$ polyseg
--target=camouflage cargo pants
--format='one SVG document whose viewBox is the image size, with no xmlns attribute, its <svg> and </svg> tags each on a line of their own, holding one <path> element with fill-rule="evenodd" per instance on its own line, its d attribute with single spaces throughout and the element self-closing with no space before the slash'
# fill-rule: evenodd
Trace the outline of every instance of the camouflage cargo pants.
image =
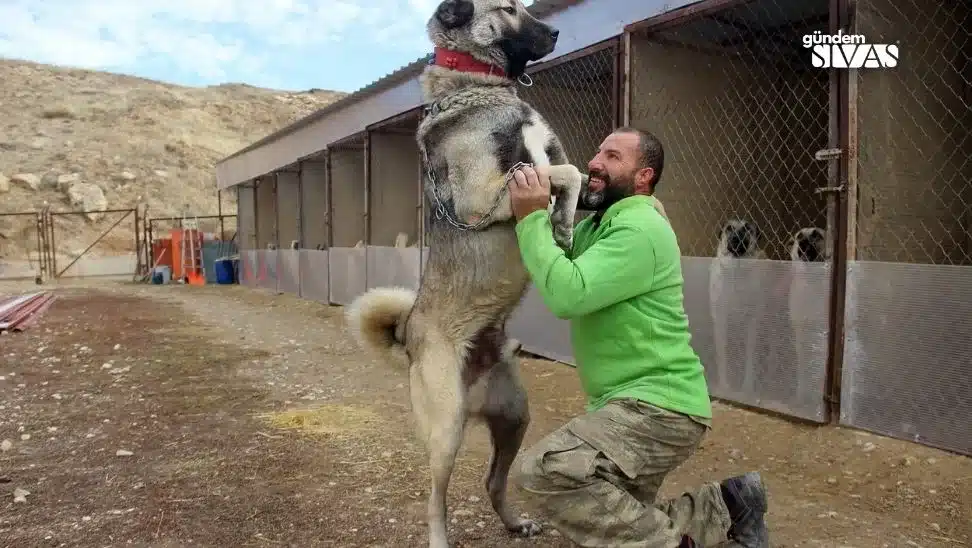
<svg viewBox="0 0 972 548">
<path fill-rule="evenodd" d="M 560 532 L 580 546 L 602 547 L 676 548 L 685 534 L 704 547 L 725 543 L 731 520 L 718 482 L 707 483 L 672 500 L 655 502 L 656 494 L 667 474 L 680 465 L 698 448 L 707 427 L 686 416 L 630 399 L 613 400 L 599 410 L 575 418 L 524 452 L 515 467 L 515 482 L 528 493 L 527 500 Z"/>
</svg>

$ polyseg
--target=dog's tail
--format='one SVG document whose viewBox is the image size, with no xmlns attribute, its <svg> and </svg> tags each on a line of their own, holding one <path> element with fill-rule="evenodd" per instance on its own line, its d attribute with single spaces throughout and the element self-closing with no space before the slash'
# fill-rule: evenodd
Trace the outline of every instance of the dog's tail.
<svg viewBox="0 0 972 548">
<path fill-rule="evenodd" d="M 384 354 L 397 354 L 396 350 L 404 350 L 404 337 L 402 324 L 406 319 L 416 299 L 416 292 L 410 289 L 395 287 L 380 287 L 368 291 L 358 297 L 347 307 L 345 315 L 350 332 L 360 346 Z"/>
</svg>

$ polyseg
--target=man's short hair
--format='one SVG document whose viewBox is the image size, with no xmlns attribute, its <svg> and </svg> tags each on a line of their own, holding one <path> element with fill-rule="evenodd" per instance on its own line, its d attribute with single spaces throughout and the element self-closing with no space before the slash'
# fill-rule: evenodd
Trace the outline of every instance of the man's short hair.
<svg viewBox="0 0 972 548">
<path fill-rule="evenodd" d="M 660 140 L 653 134 L 647 131 L 628 126 L 624 126 L 615 130 L 616 132 L 633 133 L 639 136 L 639 169 L 648 168 L 652 168 L 654 175 L 652 182 L 652 189 L 656 188 L 661 176 L 664 165 L 664 149 Z"/>
</svg>

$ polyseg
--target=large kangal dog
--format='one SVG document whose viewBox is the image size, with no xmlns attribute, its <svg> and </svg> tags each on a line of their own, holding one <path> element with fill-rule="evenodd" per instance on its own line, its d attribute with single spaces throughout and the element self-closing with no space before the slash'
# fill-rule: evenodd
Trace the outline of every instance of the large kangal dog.
<svg viewBox="0 0 972 548">
<path fill-rule="evenodd" d="M 710 375 L 713 383 L 737 392 L 752 388 L 752 367 L 760 317 L 760 293 L 758 285 L 761 281 L 749 275 L 739 261 L 747 259 L 766 259 L 767 255 L 761 246 L 761 232 L 753 221 L 732 218 L 720 227 L 715 258 L 710 265 L 710 312 L 713 323 L 716 364 Z"/>
<path fill-rule="evenodd" d="M 428 451 L 432 486 L 428 502 L 429 547 L 448 547 L 446 493 L 467 420 L 483 420 L 491 435 L 493 451 L 485 484 L 494 510 L 508 530 L 523 537 L 538 534 L 542 528 L 534 521 L 521 518 L 506 500 L 508 474 L 529 423 L 527 396 L 520 382 L 515 354 L 519 344 L 505 335 L 505 324 L 528 288 L 529 276 L 522 264 L 506 185 L 519 162 L 551 167 L 552 215 L 555 242 L 566 250 L 570 248 L 575 210 L 585 177 L 568 161 L 562 143 L 542 116 L 517 96 L 516 83 L 528 64 L 553 52 L 559 31 L 531 16 L 519 0 L 444 0 L 427 23 L 428 34 L 436 47 L 435 62 L 426 68 L 420 80 L 428 108 L 416 136 L 425 164 L 424 189 L 434 210 L 427 240 L 430 252 L 418 291 L 401 288 L 373 288 L 347 307 L 349 329 L 362 346 L 380 351 L 389 359 L 408 363 L 412 409 L 418 432 Z"/>
<path fill-rule="evenodd" d="M 793 263 L 787 288 L 789 317 L 796 353 L 795 373 L 797 381 L 797 396 L 801 401 L 819 403 L 819 395 L 824 388 L 829 326 L 829 296 L 830 276 L 821 269 L 811 267 L 809 263 L 830 262 L 830 255 L 828 250 L 826 229 L 816 227 L 804 227 L 793 233 L 789 251 L 790 259 Z"/>
</svg>

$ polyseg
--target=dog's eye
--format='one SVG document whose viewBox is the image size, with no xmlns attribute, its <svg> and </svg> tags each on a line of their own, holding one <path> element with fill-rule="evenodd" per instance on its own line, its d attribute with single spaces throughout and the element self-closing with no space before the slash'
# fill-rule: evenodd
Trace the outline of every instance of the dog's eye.
<svg viewBox="0 0 972 548">
<path fill-rule="evenodd" d="M 505 12 L 512 15 L 516 13 L 516 11 L 515 7 L 508 6 L 508 7 L 501 8 L 505 11 Z"/>
</svg>

